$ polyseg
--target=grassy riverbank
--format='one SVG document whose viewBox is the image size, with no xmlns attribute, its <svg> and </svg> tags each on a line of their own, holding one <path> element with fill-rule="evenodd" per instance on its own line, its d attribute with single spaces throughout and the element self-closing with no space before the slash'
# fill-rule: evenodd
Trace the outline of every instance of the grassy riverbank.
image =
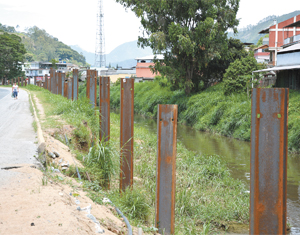
<svg viewBox="0 0 300 235">
<path fill-rule="evenodd" d="M 223 92 L 223 83 L 209 88 L 204 91 L 189 97 L 185 96 L 184 91 L 172 91 L 167 87 L 161 87 L 158 81 L 148 82 L 135 84 L 135 98 L 134 102 L 135 108 L 135 112 L 148 117 L 156 117 L 157 113 L 157 104 L 178 104 L 179 108 L 179 122 L 189 125 L 196 129 L 203 131 L 207 131 L 218 134 L 246 141 L 250 141 L 251 125 L 251 102 L 246 93 L 238 93 L 225 96 Z M 289 151 L 296 152 L 300 151 L 300 98 L 300 93 L 294 90 L 290 90 L 289 103 L 289 114 L 288 121 L 289 139 L 288 143 Z M 111 106 L 118 109 L 120 102 L 120 87 L 118 85 L 111 87 Z"/>
<path fill-rule="evenodd" d="M 98 168 L 83 160 L 88 158 L 88 153 L 85 148 L 80 149 L 80 143 L 86 141 L 91 145 L 91 140 L 98 136 L 98 114 L 90 106 L 87 100 L 83 99 L 73 102 L 57 95 L 53 95 L 49 91 L 33 86 L 27 87 L 37 96 L 44 106 L 47 119 L 42 125 L 42 129 L 53 128 L 61 129 L 65 123 L 74 127 L 71 137 L 70 135 L 72 152 L 82 161 L 85 167 L 78 170 L 83 174 L 85 187 L 89 192 L 90 196 L 94 201 L 101 203 L 104 196 L 111 199 L 129 219 L 133 225 L 143 227 L 144 231 L 153 231 L 155 209 L 156 159 L 156 135 L 150 133 L 144 128 L 135 126 L 134 135 L 134 183 L 133 190 L 128 190 L 120 197 L 119 190 L 119 148 L 120 116 L 111 112 L 111 141 L 109 146 L 102 146 L 106 151 L 106 157 L 110 157 L 111 171 L 111 190 L 106 190 L 99 186 L 99 178 L 97 171 L 103 170 L 98 162 L 94 163 Z M 249 218 L 249 196 L 243 183 L 232 178 L 224 161 L 218 156 L 208 156 L 198 155 L 184 148 L 182 144 L 178 142 L 177 151 L 176 208 L 176 234 L 206 234 L 210 231 L 224 231 L 236 226 L 245 226 L 241 233 L 246 232 Z M 88 172 L 93 182 L 89 182 L 83 172 Z M 73 169 L 65 174 L 76 176 Z"/>
</svg>

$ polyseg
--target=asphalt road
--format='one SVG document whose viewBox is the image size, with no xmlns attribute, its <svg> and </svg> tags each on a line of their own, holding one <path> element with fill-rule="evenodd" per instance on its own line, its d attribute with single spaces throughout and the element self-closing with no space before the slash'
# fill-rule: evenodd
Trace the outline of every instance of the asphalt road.
<svg viewBox="0 0 300 235">
<path fill-rule="evenodd" d="M 5 167 L 17 166 L 23 164 L 37 164 L 37 161 L 33 155 L 37 155 L 37 139 L 36 134 L 32 125 L 34 119 L 30 111 L 29 98 L 27 92 L 20 89 L 19 97 L 16 101 L 11 96 L 11 88 L 0 88 L 0 186 L 6 184 L 10 178 L 17 174 L 12 171 L 1 169 Z"/>
</svg>

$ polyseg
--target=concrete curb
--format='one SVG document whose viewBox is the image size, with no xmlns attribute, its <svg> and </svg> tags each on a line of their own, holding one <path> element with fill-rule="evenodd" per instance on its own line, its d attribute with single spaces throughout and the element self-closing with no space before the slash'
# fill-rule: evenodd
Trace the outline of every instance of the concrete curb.
<svg viewBox="0 0 300 235">
<path fill-rule="evenodd" d="M 33 101 L 32 100 L 31 94 L 29 90 L 22 88 L 29 94 L 29 98 L 33 108 L 34 116 L 37 125 L 37 129 L 38 145 L 38 153 L 45 153 L 46 147 L 45 140 L 43 136 L 42 130 L 39 119 L 38 118 Z"/>
</svg>

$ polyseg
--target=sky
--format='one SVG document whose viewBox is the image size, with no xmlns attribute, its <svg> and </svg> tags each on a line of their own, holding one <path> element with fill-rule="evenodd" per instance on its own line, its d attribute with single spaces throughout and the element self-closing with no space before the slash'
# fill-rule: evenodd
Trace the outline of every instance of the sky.
<svg viewBox="0 0 300 235">
<path fill-rule="evenodd" d="M 73 0 L 53 0 L 49 1 L 33 0 L 0 0 L 0 23 L 4 25 L 13 26 L 19 26 L 18 31 L 23 31 L 27 28 L 35 26 L 45 30 L 49 34 L 68 45 L 79 45 L 82 49 L 95 53 L 98 4 L 98 0 L 75 1 Z M 118 46 L 126 42 L 137 40 L 142 34 L 142 28 L 139 20 L 134 13 L 126 9 L 114 0 L 103 0 L 105 44 L 105 52 L 108 53 Z M 239 29 L 251 24 L 254 25 L 264 18 L 270 15 L 283 15 L 300 9 L 300 5 L 299 0 L 285 0 L 284 3 L 276 4 L 274 0 L 240 0 L 240 5 L 237 17 L 240 21 Z"/>
</svg>

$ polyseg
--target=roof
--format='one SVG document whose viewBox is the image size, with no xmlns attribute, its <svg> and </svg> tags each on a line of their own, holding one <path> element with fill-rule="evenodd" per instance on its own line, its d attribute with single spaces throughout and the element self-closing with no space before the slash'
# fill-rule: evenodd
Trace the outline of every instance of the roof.
<svg viewBox="0 0 300 235">
<path fill-rule="evenodd" d="M 298 44 L 295 44 L 285 48 L 286 49 L 281 50 L 276 53 L 280 54 L 278 53 L 284 53 L 292 51 L 296 51 L 300 50 L 300 43 L 296 43 Z"/>
<path fill-rule="evenodd" d="M 263 45 L 259 47 L 255 48 L 255 50 L 260 49 L 270 48 L 268 47 L 270 46 L 266 44 L 264 45 Z"/>
<path fill-rule="evenodd" d="M 261 34 L 265 34 L 269 33 L 269 27 L 273 26 L 272 25 L 264 29 L 257 33 Z"/>
<path fill-rule="evenodd" d="M 300 65 L 291 65 L 289 66 L 276 66 L 271 68 L 259 70 L 253 71 L 253 73 L 257 72 L 261 72 L 274 71 L 287 70 L 296 69 L 300 69 Z"/>
<path fill-rule="evenodd" d="M 164 58 L 164 56 L 163 55 L 150 55 L 148 56 L 135 58 L 135 60 L 153 60 L 155 56 L 156 56 L 156 59 L 163 60 Z"/>
<path fill-rule="evenodd" d="M 300 27 L 300 21 L 296 21 L 298 22 L 295 22 L 286 26 L 284 26 L 284 28 L 291 27 Z"/>
</svg>

